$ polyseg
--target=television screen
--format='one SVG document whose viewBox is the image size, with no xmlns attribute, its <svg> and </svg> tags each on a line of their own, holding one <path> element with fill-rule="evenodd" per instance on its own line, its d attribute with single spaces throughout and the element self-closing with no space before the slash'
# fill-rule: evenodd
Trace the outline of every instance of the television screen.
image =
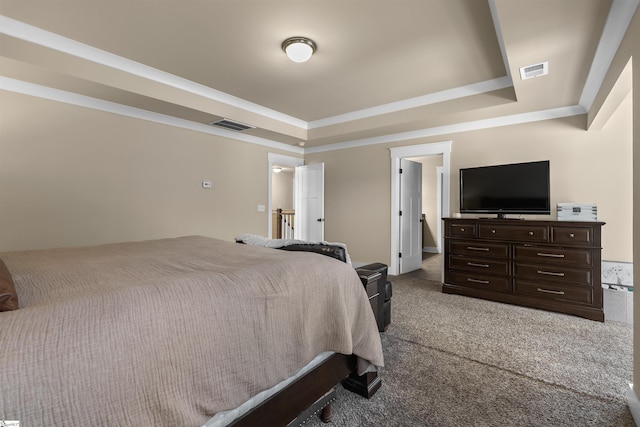
<svg viewBox="0 0 640 427">
<path fill-rule="evenodd" d="M 460 213 L 494 213 L 501 217 L 505 214 L 550 214 L 550 161 L 539 161 L 533 162 L 490 166 L 460 169 Z"/>
</svg>

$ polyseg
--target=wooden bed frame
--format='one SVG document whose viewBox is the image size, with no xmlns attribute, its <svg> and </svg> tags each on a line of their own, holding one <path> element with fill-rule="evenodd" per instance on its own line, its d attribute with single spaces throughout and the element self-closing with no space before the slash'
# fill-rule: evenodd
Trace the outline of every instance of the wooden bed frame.
<svg viewBox="0 0 640 427">
<path fill-rule="evenodd" d="M 331 392 L 335 386 L 342 381 L 344 387 L 369 399 L 381 387 L 381 381 L 375 372 L 359 376 L 355 373 L 356 367 L 356 356 L 335 353 L 318 366 L 252 410 L 236 420 L 230 425 L 234 427 L 267 426 L 286 426 L 300 416 L 300 423 L 314 413 L 321 411 L 321 419 L 325 422 L 329 422 L 331 418 L 331 403 L 333 399 Z"/>
</svg>

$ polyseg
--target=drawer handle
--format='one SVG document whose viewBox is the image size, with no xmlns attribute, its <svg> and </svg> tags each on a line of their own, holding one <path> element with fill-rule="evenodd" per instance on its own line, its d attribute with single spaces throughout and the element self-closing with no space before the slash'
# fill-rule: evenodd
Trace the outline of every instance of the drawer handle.
<svg viewBox="0 0 640 427">
<path fill-rule="evenodd" d="M 480 247 L 476 247 L 468 246 L 467 248 L 468 250 L 481 251 L 489 251 L 489 248 Z"/>
<path fill-rule="evenodd" d="M 563 258 L 566 256 L 563 254 L 559 254 L 541 253 L 537 253 L 538 256 L 546 257 L 559 258 Z"/>
<path fill-rule="evenodd" d="M 565 275 L 565 273 L 561 272 L 551 272 L 539 270 L 536 272 L 539 274 L 553 276 L 564 277 Z"/>
<path fill-rule="evenodd" d="M 495 234 L 496 232 L 495 228 L 494 230 L 493 228 L 491 231 L 492 234 Z"/>
<path fill-rule="evenodd" d="M 489 284 L 490 282 L 491 281 L 485 280 L 481 280 L 469 278 L 467 278 L 467 281 L 470 282 L 482 284 Z"/>
<path fill-rule="evenodd" d="M 530 231 L 528 232 L 529 236 L 533 236 L 534 234 L 534 232 L 532 231 Z"/>
<path fill-rule="evenodd" d="M 460 228 L 460 231 L 463 232 L 465 231 L 465 228 Z"/>
<path fill-rule="evenodd" d="M 574 233 L 570 233 L 569 236 L 570 238 L 574 238 L 575 236 L 575 234 Z"/>
<path fill-rule="evenodd" d="M 550 290 L 545 289 L 537 288 L 538 293 L 539 292 L 552 294 L 559 295 L 564 295 L 565 293 L 564 291 L 560 291 Z"/>
<path fill-rule="evenodd" d="M 481 264 L 469 262 L 467 262 L 468 267 L 469 266 L 476 267 L 489 268 L 489 265 L 487 264 Z"/>
</svg>

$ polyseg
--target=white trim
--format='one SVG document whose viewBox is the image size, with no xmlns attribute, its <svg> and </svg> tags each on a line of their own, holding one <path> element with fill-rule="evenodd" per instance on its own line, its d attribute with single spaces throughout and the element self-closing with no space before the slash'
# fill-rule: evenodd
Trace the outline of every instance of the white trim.
<svg viewBox="0 0 640 427">
<path fill-rule="evenodd" d="M 114 69 L 188 92 L 241 109 L 303 129 L 307 129 L 307 122 L 217 90 L 120 56 L 22 22 L 0 14 L 0 33 L 36 44 Z"/>
<path fill-rule="evenodd" d="M 92 109 L 181 128 L 214 135 L 222 137 L 268 147 L 298 154 L 305 154 L 302 148 L 255 136 L 230 131 L 191 121 L 120 104 L 39 85 L 6 77 L 0 76 L 0 90 L 4 90 Z"/>
<path fill-rule="evenodd" d="M 317 147 L 303 148 L 259 137 L 238 133 L 217 128 L 211 126 L 137 108 L 111 102 L 6 77 L 0 76 L 0 89 L 46 99 L 131 117 L 206 133 L 282 150 L 293 153 L 303 155 L 408 140 L 497 127 L 553 119 L 583 114 L 587 112 L 579 105 L 499 117 L 393 134 L 344 142 Z"/>
<path fill-rule="evenodd" d="M 267 236 L 265 237 L 271 238 L 273 230 L 272 229 L 272 167 L 275 165 L 290 167 L 302 166 L 304 163 L 304 159 L 302 158 L 293 157 L 269 152 L 268 155 L 268 200 L 267 204 L 268 216 L 267 220 L 268 220 Z"/>
<path fill-rule="evenodd" d="M 613 0 L 596 52 L 587 77 L 579 103 L 587 112 L 590 109 L 601 86 L 626 32 L 640 0 Z"/>
<path fill-rule="evenodd" d="M 143 78 L 182 90 L 306 130 L 369 117 L 485 92 L 512 86 L 512 81 L 501 28 L 494 0 L 489 0 L 489 5 L 498 41 L 507 73 L 504 77 L 430 94 L 308 122 L 151 67 L 39 28 L 0 14 L 0 33 L 46 47 Z M 564 117 L 569 115 L 582 114 L 590 108 L 621 42 L 640 0 L 613 0 L 578 106 L 565 107 L 547 111 L 574 110 L 555 117 Z M 314 153 L 407 139 L 502 126 L 516 123 L 505 123 L 501 117 L 391 135 L 375 138 L 344 142 L 321 147 L 307 149 L 304 153 Z M 520 118 L 521 122 L 552 119 L 539 116 L 540 111 L 520 115 L 504 116 L 508 118 Z M 533 118 L 525 118 L 529 114 Z"/>
<path fill-rule="evenodd" d="M 422 252 L 428 253 L 432 253 L 436 254 L 439 253 L 437 247 L 422 247 Z"/>
<path fill-rule="evenodd" d="M 308 129 L 314 129 L 362 119 L 370 118 L 376 116 L 443 102 L 479 94 L 490 92 L 512 86 L 512 79 L 508 76 L 441 91 L 373 107 L 350 112 L 309 122 Z"/>
<path fill-rule="evenodd" d="M 486 129 L 531 122 L 548 120 L 578 115 L 587 113 L 579 104 L 573 106 L 563 107 L 552 109 L 504 116 L 443 126 L 368 138 L 343 142 L 317 147 L 305 148 L 305 154 L 310 154 L 379 144 L 388 143 L 435 136 L 440 136 L 455 133 Z"/>
<path fill-rule="evenodd" d="M 442 253 L 442 243 L 443 239 L 442 234 L 442 222 L 441 218 L 443 217 L 442 213 L 443 201 L 442 203 L 444 193 L 443 188 L 443 167 L 441 166 L 436 167 L 437 181 L 437 206 L 438 220 L 436 229 L 437 235 L 437 242 L 436 253 Z"/>
<path fill-rule="evenodd" d="M 504 39 L 495 3 L 495 0 L 489 0 L 489 6 L 496 35 L 502 56 L 507 76 L 513 86 L 513 82 L 511 76 L 509 63 L 504 42 Z"/>
<path fill-rule="evenodd" d="M 399 196 L 400 192 L 399 183 L 399 171 L 401 158 L 443 154 L 442 168 L 443 172 L 443 197 L 442 216 L 445 217 L 449 215 L 450 205 L 450 157 L 452 141 L 441 142 L 401 147 L 390 148 L 391 166 L 391 256 L 388 274 L 393 275 L 397 275 L 399 270 L 399 219 L 398 215 L 399 209 Z"/>
<path fill-rule="evenodd" d="M 633 387 L 633 383 L 629 383 L 629 389 L 627 393 L 627 403 L 633 418 L 635 424 L 640 426 L 640 400 L 637 395 Z"/>
</svg>

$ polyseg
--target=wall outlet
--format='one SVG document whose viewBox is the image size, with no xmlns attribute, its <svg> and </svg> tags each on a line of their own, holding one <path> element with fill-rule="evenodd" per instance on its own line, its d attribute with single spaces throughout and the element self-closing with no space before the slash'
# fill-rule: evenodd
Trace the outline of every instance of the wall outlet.
<svg viewBox="0 0 640 427">
<path fill-rule="evenodd" d="M 266 208 L 265 205 L 258 205 L 258 212 L 265 212 Z"/>
<path fill-rule="evenodd" d="M 212 182 L 210 181 L 203 181 L 202 184 L 202 188 L 205 189 L 211 189 L 212 187 Z"/>
</svg>

